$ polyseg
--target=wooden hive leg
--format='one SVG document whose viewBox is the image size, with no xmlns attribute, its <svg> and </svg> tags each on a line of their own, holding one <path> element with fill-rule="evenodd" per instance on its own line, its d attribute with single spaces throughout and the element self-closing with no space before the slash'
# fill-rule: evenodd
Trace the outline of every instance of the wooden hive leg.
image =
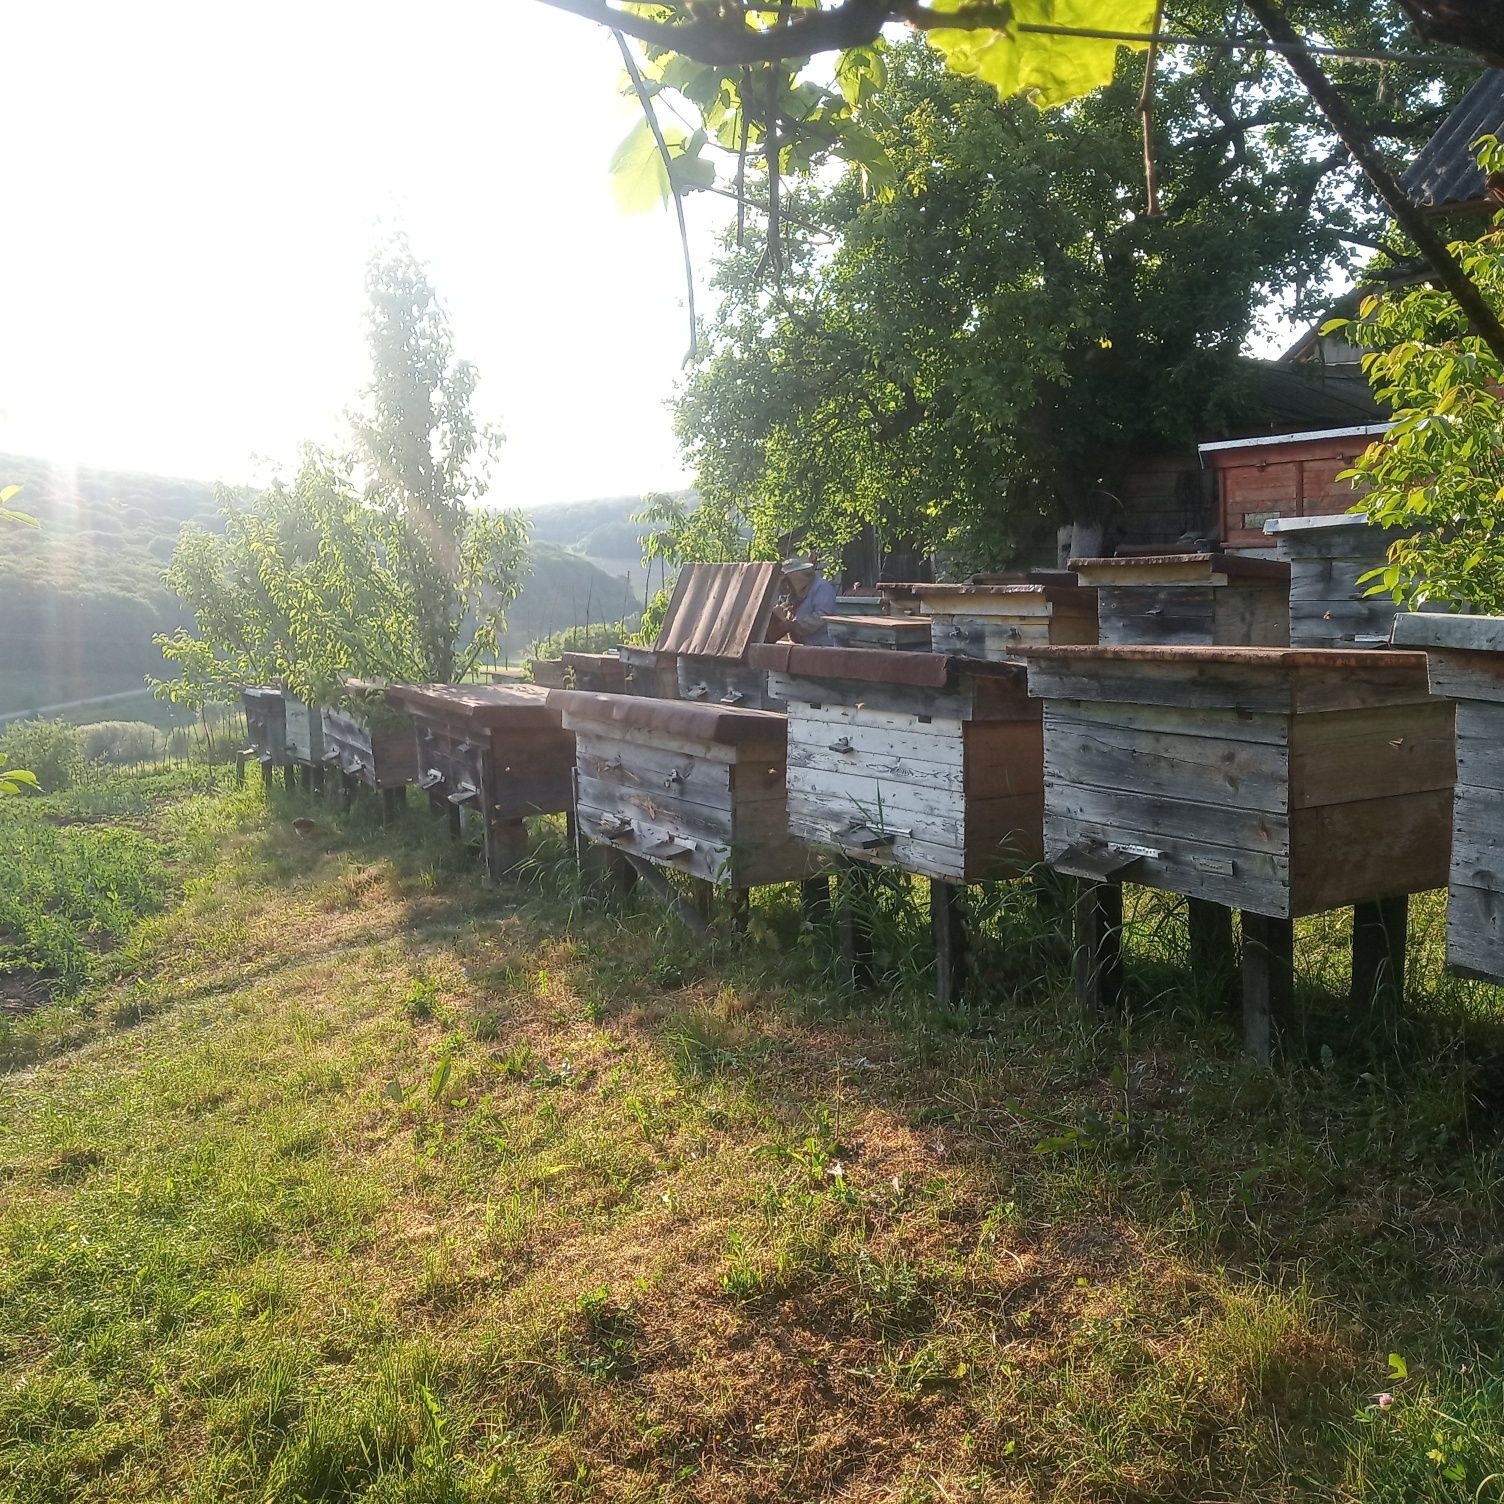
<svg viewBox="0 0 1504 1504">
<path fill-rule="evenodd" d="M 1123 897 L 1121 884 L 1112 882 L 1084 879 L 1079 881 L 1072 907 L 1072 980 L 1075 999 L 1082 1011 L 1090 1015 L 1117 1010 L 1122 1004 L 1122 951 Z"/>
<path fill-rule="evenodd" d="M 460 806 L 440 797 L 440 808 L 446 809 L 451 837 L 455 840 L 460 840 L 463 835 L 463 818 Z"/>
<path fill-rule="evenodd" d="M 969 977 L 970 961 L 962 885 L 930 879 L 931 921 L 935 952 L 935 1000 L 938 1007 L 950 1009 L 959 1003 Z"/>
<path fill-rule="evenodd" d="M 691 877 L 690 882 L 692 908 L 700 920 L 702 928 L 709 924 L 713 916 L 715 903 L 715 885 L 706 879 Z"/>
<path fill-rule="evenodd" d="M 295 763 L 289 762 L 284 765 L 284 789 L 288 794 L 292 794 L 296 791 L 297 783 L 297 769 Z"/>
<path fill-rule="evenodd" d="M 822 925 L 828 922 L 832 911 L 831 880 L 828 874 L 806 879 L 799 883 L 799 901 L 803 919 L 812 925 Z"/>
<path fill-rule="evenodd" d="M 267 795 L 271 794 L 274 784 L 273 766 L 269 761 L 261 764 L 264 791 Z"/>
<path fill-rule="evenodd" d="M 874 958 L 871 925 L 872 877 L 870 869 L 860 863 L 852 862 L 846 865 L 837 882 L 837 918 L 839 942 L 844 974 L 849 986 L 860 990 L 869 989 L 875 981 Z"/>
<path fill-rule="evenodd" d="M 750 890 L 744 887 L 731 889 L 729 897 L 731 930 L 737 934 L 746 934 L 750 919 Z"/>
<path fill-rule="evenodd" d="M 1352 981 L 1350 999 L 1355 1007 L 1396 1012 L 1403 1002 L 1408 934 L 1409 897 L 1400 897 L 1361 903 L 1354 907 L 1352 942 Z"/>
<path fill-rule="evenodd" d="M 1227 906 L 1190 896 L 1187 900 L 1191 970 L 1196 981 L 1211 997 L 1227 1002 L 1232 992 L 1231 982 L 1235 972 L 1235 954 L 1233 938 L 1232 911 Z"/>
<path fill-rule="evenodd" d="M 1247 1050 L 1259 1063 L 1270 1063 L 1279 1032 L 1288 1026 L 1293 1009 L 1293 921 L 1244 911 L 1241 916 L 1243 941 L 1242 978 L 1244 1039 Z"/>
<path fill-rule="evenodd" d="M 235 759 L 236 777 L 237 785 L 244 787 L 245 780 L 246 759 L 244 751 L 238 751 Z"/>
<path fill-rule="evenodd" d="M 486 821 L 484 840 L 487 876 L 494 880 L 518 867 L 528 854 L 529 842 L 525 820 L 521 818 Z"/>
<path fill-rule="evenodd" d="M 398 821 L 406 801 L 405 787 L 399 786 L 382 789 L 382 817 L 384 825 L 390 826 Z"/>
</svg>

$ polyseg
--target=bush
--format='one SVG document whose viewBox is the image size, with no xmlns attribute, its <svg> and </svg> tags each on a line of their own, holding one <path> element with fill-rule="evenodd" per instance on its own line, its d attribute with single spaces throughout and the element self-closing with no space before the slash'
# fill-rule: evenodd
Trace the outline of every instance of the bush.
<svg viewBox="0 0 1504 1504">
<path fill-rule="evenodd" d="M 146 722 L 113 720 L 88 724 L 79 728 L 85 758 L 90 762 L 105 762 L 113 764 L 136 763 L 160 758 L 164 750 L 165 738 L 159 729 Z"/>
<path fill-rule="evenodd" d="M 16 723 L 0 737 L 0 753 L 4 754 L 9 765 L 32 771 L 44 791 L 50 792 L 68 788 L 83 770 L 86 763 L 82 738 L 77 728 L 60 720 L 34 719 Z"/>
</svg>

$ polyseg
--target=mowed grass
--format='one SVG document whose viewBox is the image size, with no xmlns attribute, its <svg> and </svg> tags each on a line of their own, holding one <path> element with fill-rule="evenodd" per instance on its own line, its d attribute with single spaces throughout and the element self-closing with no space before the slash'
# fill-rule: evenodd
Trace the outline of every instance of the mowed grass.
<svg viewBox="0 0 1504 1504">
<path fill-rule="evenodd" d="M 306 840 L 290 824 L 306 804 L 229 791 L 185 801 L 183 819 L 210 853 L 164 914 L 135 926 L 111 975 L 23 1023 L 26 1065 L 0 1081 L 0 1496 L 13 1500 L 746 1501 L 1489 1500 L 1504 1496 L 1504 1269 L 1494 992 L 1439 980 L 1434 906 L 1417 906 L 1418 988 L 1403 1018 L 1354 1024 L 1324 991 L 1340 984 L 1340 932 L 1311 925 L 1302 944 L 1311 1038 L 1273 1073 L 1242 1061 L 1229 1020 L 1185 985 L 1174 909 L 1140 894 L 1133 928 L 1134 1011 L 1106 1026 L 1071 1017 L 1060 953 L 1023 884 L 978 896 L 986 988 L 975 1009 L 941 1015 L 926 1001 L 920 927 L 898 883 L 880 893 L 879 958 L 894 986 L 867 999 L 838 988 L 829 937 L 805 927 L 789 894 L 763 894 L 747 934 L 693 939 L 648 902 L 581 893 L 553 829 L 523 883 L 488 888 L 415 810 L 396 833 L 319 810 Z"/>
</svg>

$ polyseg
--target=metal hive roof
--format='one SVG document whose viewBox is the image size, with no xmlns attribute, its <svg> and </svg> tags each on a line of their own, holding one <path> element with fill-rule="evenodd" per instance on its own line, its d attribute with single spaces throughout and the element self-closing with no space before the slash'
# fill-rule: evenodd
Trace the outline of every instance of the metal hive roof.
<svg viewBox="0 0 1504 1504">
<path fill-rule="evenodd" d="M 750 645 L 765 639 L 779 585 L 779 566 L 770 562 L 754 563 L 692 564 L 681 569 L 655 648 L 658 652 L 710 657 L 741 661 Z"/>
<path fill-rule="evenodd" d="M 1472 202 L 1484 198 L 1485 180 L 1472 145 L 1481 135 L 1504 133 L 1504 70 L 1493 69 L 1477 80 L 1401 178 L 1404 190 L 1415 203 L 1424 208 L 1438 209 Z"/>
</svg>

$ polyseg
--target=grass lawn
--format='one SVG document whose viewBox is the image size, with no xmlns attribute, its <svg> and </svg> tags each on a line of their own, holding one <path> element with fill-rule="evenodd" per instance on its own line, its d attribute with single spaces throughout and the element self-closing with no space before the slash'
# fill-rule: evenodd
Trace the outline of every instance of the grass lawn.
<svg viewBox="0 0 1504 1504">
<path fill-rule="evenodd" d="M 1341 927 L 1306 925 L 1300 952 L 1311 1020 L 1297 1059 L 1266 1072 L 1241 1059 L 1230 1020 L 1185 986 L 1180 925 L 1167 902 L 1138 895 L 1130 971 L 1140 1002 L 1127 1019 L 1091 1026 L 1071 1018 L 1063 960 L 1021 884 L 984 894 L 986 998 L 943 1017 L 927 1004 L 919 928 L 891 890 L 879 954 L 896 985 L 874 1000 L 839 992 L 829 937 L 803 930 L 791 894 L 762 894 L 748 935 L 694 940 L 647 901 L 581 894 L 554 829 L 523 882 L 489 889 L 415 809 L 394 833 L 319 809 L 306 838 L 291 826 L 301 801 L 163 785 L 151 796 L 92 790 L 88 807 L 51 806 L 55 830 L 122 828 L 155 845 L 164 875 L 52 1003 L 9 1018 L 0 1088 L 0 1498 L 34 1504 L 95 1500 L 636 1501 L 1468 1501 L 1504 1499 L 1504 1118 L 1499 994 L 1440 978 L 1438 904 L 1417 905 L 1415 993 L 1402 1020 L 1350 1020 L 1328 994 L 1341 986 Z"/>
</svg>

